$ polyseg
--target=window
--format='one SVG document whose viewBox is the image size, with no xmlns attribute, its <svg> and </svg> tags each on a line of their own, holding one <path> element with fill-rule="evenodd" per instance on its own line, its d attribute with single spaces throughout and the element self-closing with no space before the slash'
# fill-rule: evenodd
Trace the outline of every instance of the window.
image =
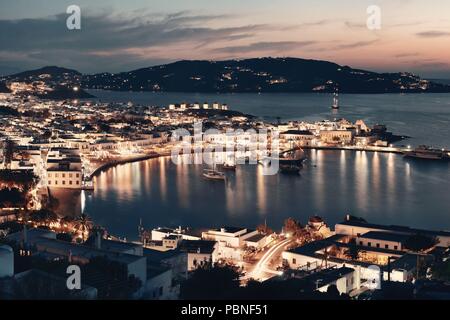
<svg viewBox="0 0 450 320">
<path fill-rule="evenodd" d="M 55 185 L 59 184 L 58 183 L 57 179 L 56 181 L 55 179 Z"/>
<path fill-rule="evenodd" d="M 389 245 L 387 243 L 385 246 L 385 249 L 389 249 Z"/>
<path fill-rule="evenodd" d="M 380 248 L 380 244 L 378 242 L 376 245 L 377 248 Z"/>
<path fill-rule="evenodd" d="M 294 257 L 292 260 L 293 265 L 294 264 L 296 264 L 296 259 Z"/>
<path fill-rule="evenodd" d="M 360 245 L 363 246 L 363 241 L 360 241 Z"/>
<path fill-rule="evenodd" d="M 72 181 L 70 179 L 69 181 L 69 185 L 72 185 Z"/>
<path fill-rule="evenodd" d="M 76 173 L 76 177 L 79 178 L 79 173 Z"/>
<path fill-rule="evenodd" d="M 62 177 L 65 178 L 65 173 L 62 173 Z"/>
<path fill-rule="evenodd" d="M 48 173 L 48 177 L 51 178 L 52 176 L 52 174 L 50 173 Z"/>
<path fill-rule="evenodd" d="M 369 241 L 367 245 L 370 247 L 371 247 L 371 241 L 370 243 Z"/>
<path fill-rule="evenodd" d="M 48 185 L 51 185 L 51 180 L 49 180 L 48 183 Z"/>
<path fill-rule="evenodd" d="M 62 179 L 62 184 L 65 185 L 65 182 L 67 181 L 63 180 Z"/>
<path fill-rule="evenodd" d="M 72 178 L 73 174 L 71 173 L 69 173 L 69 177 Z"/>
<path fill-rule="evenodd" d="M 398 248 L 398 246 L 394 246 L 394 250 L 397 250 Z"/>
<path fill-rule="evenodd" d="M 79 181 L 77 179 L 76 184 L 77 185 L 79 185 Z"/>
<path fill-rule="evenodd" d="M 55 173 L 55 176 L 57 179 L 59 175 L 57 174 L 59 173 Z"/>
</svg>

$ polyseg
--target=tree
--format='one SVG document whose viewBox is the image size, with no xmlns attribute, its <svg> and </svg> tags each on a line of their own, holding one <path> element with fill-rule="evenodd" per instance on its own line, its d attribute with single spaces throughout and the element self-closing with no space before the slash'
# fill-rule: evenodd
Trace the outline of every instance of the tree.
<svg viewBox="0 0 450 320">
<path fill-rule="evenodd" d="M 15 142 L 11 140 L 7 139 L 3 145 L 5 162 L 9 168 L 10 166 L 12 161 L 14 157 L 14 153 L 15 153 L 17 147 Z"/>
<path fill-rule="evenodd" d="M 86 239 L 85 235 L 90 232 L 93 226 L 93 224 L 92 220 L 87 214 L 83 213 L 77 218 L 76 218 L 75 222 L 74 227 L 77 232 L 81 232 L 83 243 Z"/>
<path fill-rule="evenodd" d="M 265 224 L 262 224 L 258 225 L 256 229 L 257 229 L 257 231 L 263 234 L 268 235 L 273 233 L 273 230 Z"/>
<path fill-rule="evenodd" d="M 432 275 L 434 279 L 445 281 L 450 281 L 450 260 L 446 260 L 448 261 L 438 262 L 440 263 L 435 263 L 432 268 Z"/>
<path fill-rule="evenodd" d="M 412 251 L 417 252 L 422 252 L 427 250 L 435 246 L 437 242 L 435 238 L 420 234 L 416 234 L 411 236 L 405 241 L 404 246 L 406 248 Z"/>
<path fill-rule="evenodd" d="M 299 222 L 292 218 L 289 218 L 284 221 L 284 232 L 290 234 L 294 235 L 292 236 L 297 236 L 303 228 Z"/>
<path fill-rule="evenodd" d="M 359 256 L 359 250 L 355 238 L 353 238 L 348 242 L 349 246 L 347 250 L 346 250 L 344 254 L 349 258 L 353 260 L 358 260 Z"/>
<path fill-rule="evenodd" d="M 311 240 L 311 235 L 299 222 L 292 218 L 289 218 L 285 220 L 284 225 L 284 232 L 304 242 L 307 242 Z"/>
<path fill-rule="evenodd" d="M 193 271 L 190 277 L 181 285 L 180 294 L 181 299 L 206 300 L 213 300 L 232 299 L 236 294 L 239 289 L 239 277 L 240 275 L 236 268 L 228 266 L 220 266 L 216 265 L 212 266 L 207 265 L 203 267 L 200 267 Z"/>
<path fill-rule="evenodd" d="M 37 211 L 30 215 L 30 219 L 35 222 L 39 224 L 43 224 L 45 226 L 49 226 L 50 223 L 56 221 L 57 217 L 56 213 L 49 209 L 45 208 L 44 208 Z"/>
</svg>

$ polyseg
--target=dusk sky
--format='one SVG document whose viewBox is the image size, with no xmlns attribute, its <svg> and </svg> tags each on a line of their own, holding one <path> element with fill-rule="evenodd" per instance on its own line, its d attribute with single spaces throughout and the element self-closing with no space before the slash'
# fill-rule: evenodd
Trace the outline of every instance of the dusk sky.
<svg viewBox="0 0 450 320">
<path fill-rule="evenodd" d="M 328 0 L 314 1 L 292 0 L 229 0 L 225 1 L 199 0 L 167 0 L 163 1 L 141 0 L 69 0 L 0 0 L 0 75 L 50 65 L 55 65 L 73 68 L 85 73 L 128 71 L 133 69 L 185 59 L 227 59 L 270 56 L 288 56 L 332 61 L 344 65 L 378 71 L 411 71 L 430 78 L 450 78 L 450 0 L 424 0 Z M 81 8 L 81 30 L 70 31 L 66 27 L 66 8 L 74 3 Z M 369 5 L 378 5 L 381 9 L 381 30 L 371 31 L 366 26 L 367 15 L 366 10 Z"/>
</svg>

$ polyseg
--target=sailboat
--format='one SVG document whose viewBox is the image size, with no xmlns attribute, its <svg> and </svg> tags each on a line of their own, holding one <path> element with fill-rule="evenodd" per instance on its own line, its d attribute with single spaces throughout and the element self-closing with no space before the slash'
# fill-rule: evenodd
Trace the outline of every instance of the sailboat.
<svg viewBox="0 0 450 320">
<path fill-rule="evenodd" d="M 338 88 L 336 87 L 334 92 L 333 95 L 333 103 L 331 108 L 334 110 L 338 110 L 339 108 L 339 101 Z"/>
<path fill-rule="evenodd" d="M 213 169 L 205 169 L 203 172 L 203 176 L 208 179 L 211 180 L 220 180 L 224 181 L 226 177 L 224 173 L 220 171 L 216 170 L 216 167 L 214 162 L 213 167 Z"/>
</svg>

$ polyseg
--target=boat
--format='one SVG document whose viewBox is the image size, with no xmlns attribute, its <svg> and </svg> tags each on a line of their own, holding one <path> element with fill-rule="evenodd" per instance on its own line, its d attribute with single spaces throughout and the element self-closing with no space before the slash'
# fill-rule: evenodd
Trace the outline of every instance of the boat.
<svg viewBox="0 0 450 320">
<path fill-rule="evenodd" d="M 277 160 L 279 161 L 280 165 L 295 165 L 301 167 L 304 160 L 306 159 L 304 151 L 300 148 L 296 148 L 292 147 L 291 149 L 280 153 L 280 157 Z"/>
<path fill-rule="evenodd" d="M 224 173 L 216 170 L 210 169 L 205 169 L 203 172 L 203 176 L 208 179 L 213 180 L 225 180 L 226 177 Z"/>
<path fill-rule="evenodd" d="M 222 168 L 225 170 L 235 171 L 236 170 L 236 166 L 235 164 L 225 163 L 222 166 Z"/>
<path fill-rule="evenodd" d="M 333 94 L 333 103 L 331 108 L 334 110 L 338 110 L 339 108 L 339 101 L 338 90 L 339 89 L 335 88 L 335 92 Z"/>
<path fill-rule="evenodd" d="M 227 160 L 222 164 L 222 168 L 225 170 L 234 171 L 236 170 L 236 164 L 233 157 L 229 155 L 227 156 L 228 160 Z"/>
<path fill-rule="evenodd" d="M 430 160 L 442 160 L 446 159 L 446 155 L 445 154 L 442 150 L 434 149 L 424 145 L 422 145 L 412 150 L 403 152 L 404 157 L 411 158 Z"/>
</svg>

